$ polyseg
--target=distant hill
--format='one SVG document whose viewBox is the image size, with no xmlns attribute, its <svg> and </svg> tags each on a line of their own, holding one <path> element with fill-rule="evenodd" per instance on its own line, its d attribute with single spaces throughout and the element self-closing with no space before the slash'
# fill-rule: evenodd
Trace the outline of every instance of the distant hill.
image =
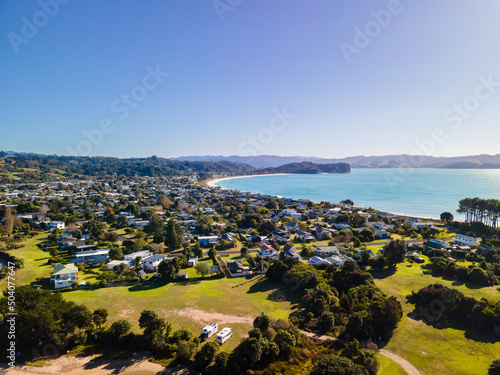
<svg viewBox="0 0 500 375">
<path fill-rule="evenodd" d="M 88 157 L 45 155 L 22 153 L 12 153 L 0 152 L 0 182 L 6 183 L 16 181 L 32 182 L 52 180 L 59 178 L 72 178 L 80 176 L 98 177 L 109 176 L 117 176 L 130 177 L 137 176 L 176 176 L 187 175 L 196 173 L 207 178 L 212 174 L 239 175 L 253 173 L 256 169 L 250 165 L 225 161 L 216 162 L 208 161 L 181 161 L 162 158 L 155 156 L 147 158 L 135 158 L 123 159 L 111 157 Z"/>
<path fill-rule="evenodd" d="M 212 161 L 216 162 L 225 161 L 229 161 L 248 164 L 256 168 L 263 168 L 276 167 L 292 163 L 312 162 L 315 163 L 348 163 L 353 168 L 463 168 L 483 169 L 490 168 L 500 168 L 500 154 L 492 155 L 482 155 L 451 157 L 413 156 L 405 154 L 400 155 L 372 156 L 357 156 L 342 158 L 327 158 L 292 156 L 279 156 L 271 155 L 249 156 L 188 156 L 173 159 L 184 161 Z"/>
<path fill-rule="evenodd" d="M 301 163 L 291 163 L 287 164 L 277 167 L 272 167 L 261 169 L 256 170 L 256 173 L 286 173 L 309 174 L 332 173 L 350 173 L 350 165 L 346 163 L 331 163 L 317 164 L 310 162 L 303 162 Z"/>
</svg>

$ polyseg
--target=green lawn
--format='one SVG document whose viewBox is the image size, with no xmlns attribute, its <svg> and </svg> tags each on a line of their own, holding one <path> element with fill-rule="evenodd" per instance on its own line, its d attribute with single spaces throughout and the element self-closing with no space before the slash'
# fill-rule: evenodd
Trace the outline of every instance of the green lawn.
<svg viewBox="0 0 500 375">
<path fill-rule="evenodd" d="M 16 270 L 15 280 L 18 287 L 35 281 L 39 278 L 49 278 L 53 270 L 53 266 L 47 264 L 47 259 L 51 258 L 49 253 L 42 250 L 36 246 L 40 241 L 48 236 L 48 232 L 34 237 L 22 243 L 25 247 L 9 251 L 9 253 L 19 258 L 24 259 L 24 267 L 20 269 Z M 5 289 L 7 284 L 7 279 L 0 280 L 0 289 Z"/>
<path fill-rule="evenodd" d="M 379 362 L 380 366 L 379 370 L 378 375 L 406 375 L 406 373 L 401 366 L 400 366 L 396 363 L 390 359 L 386 357 L 379 354 L 377 354 L 377 358 Z"/>
<path fill-rule="evenodd" d="M 406 303 L 406 297 L 412 291 L 416 291 L 432 283 L 438 283 L 458 289 L 465 295 L 479 299 L 483 297 L 494 300 L 500 299 L 500 293 L 494 288 L 479 288 L 425 274 L 420 264 L 414 264 L 410 267 L 406 263 L 398 265 L 397 271 L 393 274 L 389 272 L 374 272 L 375 282 L 384 292 L 397 296 L 404 305 L 405 314 L 393 337 L 385 348 L 401 356 L 413 364 L 424 374 L 441 374 L 445 375 L 466 374 L 485 374 L 490 363 L 495 359 L 500 357 L 500 344 L 497 337 L 467 327 L 467 331 L 459 329 L 450 328 L 438 329 L 420 320 L 416 320 L 406 315 L 413 311 L 413 306 Z"/>
</svg>

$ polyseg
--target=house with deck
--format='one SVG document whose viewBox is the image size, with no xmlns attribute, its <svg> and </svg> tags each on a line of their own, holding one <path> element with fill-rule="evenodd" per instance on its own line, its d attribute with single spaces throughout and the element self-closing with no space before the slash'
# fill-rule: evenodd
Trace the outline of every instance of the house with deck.
<svg viewBox="0 0 500 375">
<path fill-rule="evenodd" d="M 55 289 L 63 288 L 72 286 L 73 282 L 79 282 L 78 273 L 78 267 L 73 264 L 67 264 L 55 266 L 52 274 L 50 279 L 50 283 L 52 284 Z"/>
</svg>

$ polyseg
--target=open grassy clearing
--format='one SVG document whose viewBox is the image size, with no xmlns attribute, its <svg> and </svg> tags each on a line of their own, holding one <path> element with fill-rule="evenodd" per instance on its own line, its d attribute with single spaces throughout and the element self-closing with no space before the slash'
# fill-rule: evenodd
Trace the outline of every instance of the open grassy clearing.
<svg viewBox="0 0 500 375">
<path fill-rule="evenodd" d="M 210 322 L 213 316 L 220 318 L 219 324 L 221 328 L 226 325 L 233 329 L 233 339 L 223 346 L 229 350 L 235 347 L 239 342 L 239 338 L 244 337 L 251 328 L 251 323 L 256 316 L 263 312 L 275 319 L 287 319 L 290 313 L 295 308 L 294 303 L 282 300 L 273 301 L 276 291 L 281 285 L 259 277 L 255 277 L 251 279 L 242 278 L 179 282 L 165 285 L 144 285 L 109 287 L 92 290 L 77 290 L 65 292 L 63 297 L 69 300 L 87 305 L 91 309 L 106 308 L 110 314 L 109 323 L 123 318 L 129 320 L 133 325 L 134 331 L 139 331 L 138 320 L 142 311 L 146 309 L 154 310 L 161 316 L 166 318 L 177 329 L 185 328 L 198 335 L 205 324 Z"/>
<path fill-rule="evenodd" d="M 406 359 L 419 369 L 423 374 L 481 374 L 485 374 L 490 363 L 495 359 L 500 357 L 500 341 L 498 337 L 469 327 L 437 329 L 420 320 L 416 320 L 406 314 L 413 312 L 413 305 L 406 303 L 406 297 L 412 291 L 416 291 L 432 283 L 438 283 L 458 289 L 465 295 L 479 299 L 483 297 L 493 300 L 500 300 L 500 294 L 495 287 L 483 288 L 437 277 L 425 273 L 419 264 L 414 264 L 410 267 L 406 263 L 398 265 L 397 271 L 392 274 L 386 271 L 374 272 L 375 282 L 384 292 L 397 296 L 404 305 L 405 314 L 393 337 L 385 348 Z"/>
<path fill-rule="evenodd" d="M 53 270 L 53 266 L 47 264 L 47 259 L 49 259 L 50 255 L 39 248 L 37 244 L 48 236 L 48 232 L 44 233 L 29 239 L 23 242 L 24 247 L 18 249 L 7 251 L 12 255 L 18 258 L 24 259 L 24 267 L 16 270 L 15 280 L 17 286 L 20 286 L 34 282 L 38 279 L 50 277 Z M 7 279 L 0 280 L 0 289 L 4 290 L 7 285 Z"/>
<path fill-rule="evenodd" d="M 377 354 L 377 358 L 379 362 L 380 366 L 378 374 L 381 375 L 406 375 L 406 372 L 402 369 L 403 368 L 390 359 L 386 357 L 379 354 Z"/>
</svg>

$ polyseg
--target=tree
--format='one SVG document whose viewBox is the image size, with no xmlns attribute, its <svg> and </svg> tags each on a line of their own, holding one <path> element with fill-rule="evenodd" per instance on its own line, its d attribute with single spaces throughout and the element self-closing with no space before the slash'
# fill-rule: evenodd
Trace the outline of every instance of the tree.
<svg viewBox="0 0 500 375">
<path fill-rule="evenodd" d="M 194 267 L 197 273 L 204 277 L 208 274 L 209 274 L 211 270 L 209 265 L 207 263 L 203 262 L 198 262 Z"/>
<path fill-rule="evenodd" d="M 190 341 L 180 341 L 177 346 L 177 359 L 182 363 L 189 363 L 191 360 L 195 352 L 196 348 L 196 346 L 194 342 Z"/>
<path fill-rule="evenodd" d="M 406 245 L 404 241 L 397 239 L 399 240 L 394 240 L 384 246 L 384 257 L 386 261 L 388 267 L 391 268 L 395 267 L 397 263 L 403 262 L 406 254 Z"/>
<path fill-rule="evenodd" d="M 105 234 L 105 240 L 108 242 L 114 243 L 118 241 L 119 237 L 117 233 L 113 232 L 109 232 Z"/>
<path fill-rule="evenodd" d="M 203 345 L 198 353 L 197 352 L 194 359 L 195 365 L 198 369 L 203 369 L 207 368 L 214 359 L 217 352 L 219 348 L 218 344 L 214 342 L 208 342 Z"/>
<path fill-rule="evenodd" d="M 121 248 L 117 246 L 110 248 L 109 255 L 110 259 L 115 260 L 123 260 L 124 256 L 123 252 Z"/>
<path fill-rule="evenodd" d="M 96 327 L 99 328 L 106 322 L 108 315 L 108 311 L 104 308 L 99 308 L 101 309 L 97 309 L 93 312 L 92 319 L 92 320 Z"/>
<path fill-rule="evenodd" d="M 488 369 L 488 375 L 500 375 L 500 361 L 499 359 L 495 359 L 491 364 Z"/>
<path fill-rule="evenodd" d="M 335 355 L 330 356 L 321 358 L 320 360 L 315 363 L 310 375 L 364 375 L 363 369 L 348 358 Z"/>
<path fill-rule="evenodd" d="M 158 273 L 160 274 L 160 278 L 165 282 L 169 282 L 175 280 L 177 277 L 180 270 L 180 259 L 176 257 L 172 258 L 174 259 L 168 260 L 165 259 L 159 264 L 158 269 Z"/>
<path fill-rule="evenodd" d="M 196 242 L 192 249 L 194 256 L 201 258 L 203 257 L 203 251 L 198 242 Z"/>
<path fill-rule="evenodd" d="M 8 206 L 5 210 L 3 219 L 5 228 L 6 228 L 8 238 L 9 237 L 12 235 L 12 234 L 14 226 L 14 217 L 11 212 L 11 208 L 9 207 Z"/>
<path fill-rule="evenodd" d="M 226 374 L 226 370 L 228 365 L 229 357 L 229 353 L 225 352 L 221 352 L 216 355 L 215 360 L 215 366 L 218 371 L 219 374 Z"/>
<path fill-rule="evenodd" d="M 182 238 L 178 238 L 178 231 L 176 227 L 181 225 L 177 223 L 172 219 L 168 221 L 166 230 L 165 241 L 165 245 L 170 248 L 175 249 L 179 248 L 180 247 Z"/>
<path fill-rule="evenodd" d="M 249 249 L 247 247 L 243 246 L 240 251 L 241 258 L 242 256 L 243 258 L 246 257 L 249 251 Z"/>
<path fill-rule="evenodd" d="M 149 250 L 154 254 L 158 254 L 163 253 L 165 249 L 164 250 L 164 245 L 160 243 L 153 243 L 148 245 Z"/>
<path fill-rule="evenodd" d="M 259 328 L 261 331 L 262 332 L 266 331 L 271 325 L 271 321 L 270 317 L 264 314 L 263 314 L 256 317 L 253 323 L 254 328 Z"/>
<path fill-rule="evenodd" d="M 355 236 L 352 237 L 353 246 L 356 248 L 359 248 L 357 247 L 361 246 L 361 242 L 359 238 Z"/>
<path fill-rule="evenodd" d="M 85 222 L 82 227 L 82 231 L 89 234 L 94 238 L 98 238 L 104 234 L 106 230 L 106 224 L 100 221 L 96 220 L 90 220 L 86 222 Z"/>
<path fill-rule="evenodd" d="M 450 212 L 443 212 L 442 214 L 441 212 L 440 218 L 442 222 L 446 222 L 448 225 L 453 221 L 454 217 Z"/>
<path fill-rule="evenodd" d="M 145 328 L 149 326 L 152 322 L 160 318 L 159 317 L 154 311 L 150 310 L 145 310 L 141 312 L 141 315 L 139 319 L 139 327 L 141 328 Z"/>
<path fill-rule="evenodd" d="M 112 338 L 117 339 L 125 335 L 130 331 L 131 327 L 131 323 L 124 319 L 120 319 L 120 320 L 114 322 L 111 326 L 109 330 L 109 332 L 112 337 Z"/>
<path fill-rule="evenodd" d="M 214 246 L 213 248 L 212 246 L 208 252 L 208 256 L 214 261 L 216 260 L 217 255 L 217 251 Z"/>
</svg>

